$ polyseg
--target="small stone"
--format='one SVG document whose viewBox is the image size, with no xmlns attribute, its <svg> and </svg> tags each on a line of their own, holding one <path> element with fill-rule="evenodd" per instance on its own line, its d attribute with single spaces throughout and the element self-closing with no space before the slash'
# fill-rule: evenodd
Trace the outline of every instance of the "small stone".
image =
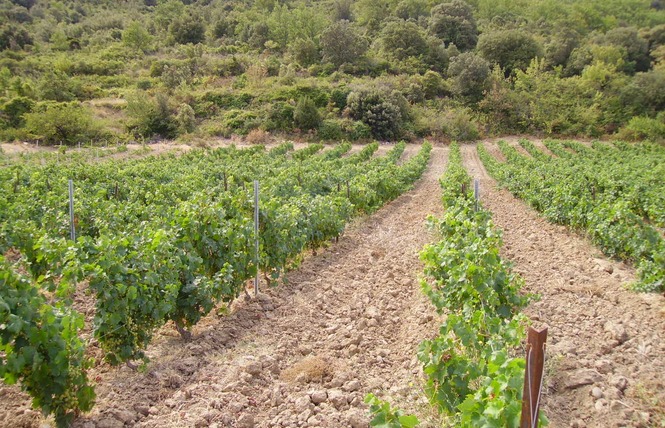
<svg viewBox="0 0 665 428">
<path fill-rule="evenodd" d="M 565 383 L 565 389 L 575 389 L 586 385 L 590 385 L 601 380 L 602 380 L 602 375 L 595 370 L 589 369 L 581 369 L 571 373 Z"/>
<path fill-rule="evenodd" d="M 612 400 L 610 403 L 610 408 L 612 411 L 619 412 L 626 408 L 625 407 L 625 406 L 621 401 L 617 400 Z"/>
<path fill-rule="evenodd" d="M 99 420 L 96 425 L 97 428 L 122 428 L 124 427 L 124 423 L 117 419 L 113 418 L 104 418 L 100 420 Z"/>
<path fill-rule="evenodd" d="M 260 362 L 256 361 L 251 361 L 244 366 L 244 370 L 249 374 L 253 376 L 257 376 L 261 374 L 262 370 L 262 367 Z"/>
<path fill-rule="evenodd" d="M 310 398 L 312 402 L 316 405 L 320 404 L 326 401 L 327 399 L 327 395 L 326 391 L 321 390 L 319 391 L 314 391 L 310 393 Z"/>
<path fill-rule="evenodd" d="M 296 399 L 294 405 L 295 403 L 295 408 L 299 413 L 305 410 L 309 410 L 309 409 L 311 405 L 310 397 L 308 396 L 304 396 Z"/>
<path fill-rule="evenodd" d="M 342 388 L 346 391 L 351 392 L 359 390 L 361 386 L 359 381 L 356 380 L 352 380 L 350 381 Z"/>
<path fill-rule="evenodd" d="M 176 401 L 172 399 L 166 399 L 164 402 L 165 405 L 170 408 L 174 408 L 176 405 Z"/>
<path fill-rule="evenodd" d="M 329 400 L 337 410 L 340 410 L 348 404 L 348 400 L 346 394 L 342 391 L 337 389 L 333 389 L 328 391 L 328 398 Z"/>
<path fill-rule="evenodd" d="M 243 414 L 243 415 L 239 417 L 236 423 L 236 427 L 239 428 L 253 428 L 255 425 L 254 416 L 250 414 Z"/>
<path fill-rule="evenodd" d="M 614 339 L 620 344 L 621 344 L 627 341 L 629 337 L 623 325 L 615 323 L 611 321 L 607 321 L 604 326 L 604 330 L 609 333 L 612 337 Z"/>
<path fill-rule="evenodd" d="M 608 403 L 606 399 L 600 398 L 602 399 L 597 400 L 594 406 L 597 411 L 601 411 L 605 409 L 607 407 Z"/>
<path fill-rule="evenodd" d="M 603 374 L 607 374 L 611 372 L 612 372 L 612 362 L 609 360 L 604 359 L 604 360 L 595 361 L 594 366 L 599 373 Z"/>
<path fill-rule="evenodd" d="M 159 413 L 159 409 L 157 407 L 153 406 L 151 408 L 150 406 L 149 413 L 151 415 L 157 415 Z"/>
<path fill-rule="evenodd" d="M 628 383 L 629 385 L 628 379 L 623 376 L 619 375 L 615 376 L 613 376 L 610 380 L 610 384 L 615 387 L 623 393 L 628 386 Z"/>
<path fill-rule="evenodd" d="M 570 425 L 571 428 L 586 428 L 586 424 L 583 420 L 579 419 L 575 419 L 577 420 L 573 420 Z"/>
<path fill-rule="evenodd" d="M 596 399 L 598 399 L 603 398 L 603 393 L 600 387 L 593 387 L 591 391 L 591 395 Z"/>
<path fill-rule="evenodd" d="M 137 419 L 137 414 L 134 412 L 127 410 L 118 410 L 114 412 L 114 417 L 119 420 L 125 424 L 129 424 L 133 422 Z"/>
<path fill-rule="evenodd" d="M 136 405 L 134 408 L 138 413 L 144 416 L 148 416 L 150 413 L 150 409 L 148 406 L 142 405 Z"/>
<path fill-rule="evenodd" d="M 353 428 L 365 428 L 368 426 L 368 422 L 366 417 L 362 414 L 356 411 L 352 413 L 351 414 L 348 418 L 349 425 Z"/>
</svg>

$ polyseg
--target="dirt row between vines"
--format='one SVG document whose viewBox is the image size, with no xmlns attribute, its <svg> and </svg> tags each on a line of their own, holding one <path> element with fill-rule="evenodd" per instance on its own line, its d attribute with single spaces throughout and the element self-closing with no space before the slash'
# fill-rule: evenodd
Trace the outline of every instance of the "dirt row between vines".
<svg viewBox="0 0 665 428">
<path fill-rule="evenodd" d="M 426 227 L 426 215 L 442 213 L 438 179 L 445 170 L 448 148 L 435 146 L 428 169 L 415 187 L 371 216 L 355 221 L 336 244 L 316 255 L 307 256 L 299 268 L 287 273 L 288 284 L 264 290 L 257 298 L 236 300 L 227 316 L 210 315 L 195 327 L 193 340 L 186 344 L 169 325 L 159 331 L 148 351 L 151 361 L 143 372 L 135 372 L 124 366 L 116 369 L 101 365 L 93 370 L 98 400 L 92 412 L 77 419 L 73 426 L 86 428 L 155 427 L 367 427 L 369 415 L 363 400 L 366 393 L 372 392 L 409 410 L 428 413 L 429 409 L 419 385 L 422 369 L 416 358 L 417 345 L 424 339 L 436 334 L 439 324 L 434 310 L 420 290 L 417 279 L 423 268 L 417 255 L 425 244 L 436 239 Z M 21 405 L 9 408 L 0 426 L 37 426 L 44 421 L 34 418 L 25 399 Z M 4 387 L 5 397 L 0 397 L 0 404 L 6 403 L 17 390 Z M 420 146 L 408 146 L 405 157 L 415 154 Z"/>
<path fill-rule="evenodd" d="M 545 324 L 549 326 L 546 372 L 546 383 L 543 389 L 543 407 L 550 419 L 552 427 L 628 427 L 661 426 L 664 419 L 665 389 L 665 299 L 660 295 L 636 293 L 625 288 L 635 277 L 634 269 L 622 263 L 607 259 L 582 236 L 563 227 L 549 223 L 524 203 L 511 195 L 507 190 L 498 188 L 495 181 L 489 177 L 478 157 L 475 145 L 463 146 L 464 163 L 470 174 L 480 180 L 482 204 L 492 212 L 495 224 L 503 230 L 504 244 L 501 255 L 514 263 L 514 269 L 526 280 L 526 291 L 540 295 L 540 300 L 531 303 L 525 312 L 537 327 Z M 492 154 L 499 153 L 495 141 L 487 141 L 486 145 Z"/>
</svg>

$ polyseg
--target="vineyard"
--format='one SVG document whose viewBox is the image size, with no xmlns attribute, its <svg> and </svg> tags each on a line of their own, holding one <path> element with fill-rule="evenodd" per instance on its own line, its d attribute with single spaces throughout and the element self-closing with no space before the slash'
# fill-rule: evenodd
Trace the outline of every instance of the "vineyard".
<svg viewBox="0 0 665 428">
<path fill-rule="evenodd" d="M 606 255 L 635 263 L 638 269 L 640 280 L 634 287 L 644 291 L 665 291 L 665 242 L 662 231 L 665 224 L 665 148 L 646 144 L 635 147 L 625 144 L 594 143 L 592 148 L 579 143 L 550 141 L 544 144 L 554 155 L 550 156 L 537 149 L 528 140 L 521 140 L 520 144 L 531 156 L 522 155 L 513 147 L 502 141 L 498 145 L 508 162 L 501 164 L 489 155 L 482 145 L 478 146 L 479 154 L 489 172 L 517 197 L 522 198 L 552 222 L 567 225 L 584 232 Z"/>
<path fill-rule="evenodd" d="M 551 326 L 539 426 L 657 426 L 665 421 L 662 334 L 665 304 L 659 292 L 663 290 L 663 150 L 660 146 L 516 140 L 467 145 L 336 145 L 224 147 L 122 159 L 85 150 L 72 155 L 38 153 L 0 158 L 0 300 L 1 374 L 7 384 L 18 384 L 35 406 L 64 427 L 277 427 L 402 426 L 519 426 L 523 383 L 525 327 L 531 323 Z M 43 420 L 7 387 L 0 388 L 0 400 L 8 410 L 0 426 L 38 426 Z M 254 180 L 259 182 L 259 252 L 255 253 Z M 72 241 L 67 181 L 73 180 L 75 237 Z M 257 273 L 265 286 L 257 297 L 247 294 Z M 480 200 L 474 199 L 473 178 L 480 180 Z"/>
<path fill-rule="evenodd" d="M 94 336 L 104 351 L 105 360 L 113 365 L 145 358 L 144 352 L 157 328 L 171 320 L 184 338 L 190 337 L 189 329 L 221 302 L 230 302 L 244 291 L 245 282 L 261 271 L 269 284 L 297 263 L 304 249 L 317 249 L 343 232 L 345 224 L 353 214 L 372 212 L 407 189 L 423 173 L 432 146 L 425 144 L 417 155 L 398 165 L 406 144 L 400 142 L 383 157 L 371 158 L 379 144 L 371 144 L 356 154 L 343 157 L 352 147 L 346 143 L 319 154 L 322 144 L 291 152 L 293 145 L 286 143 L 267 152 L 261 147 L 237 151 L 234 147 L 207 152 L 200 151 L 177 157 L 156 157 L 129 163 L 105 162 L 95 165 L 82 164 L 6 167 L 1 172 L 3 186 L 0 252 L 13 254 L 16 264 L 2 257 L 4 317 L 8 321 L 2 333 L 6 357 L 1 374 L 10 384 L 18 381 L 45 413 L 53 413 L 59 425 L 67 426 L 74 411 L 90 411 L 95 395 L 85 373 L 91 362 L 85 355 L 85 344 L 77 334 L 83 327 L 83 317 L 71 306 L 72 298 L 83 282 L 95 297 Z M 261 182 L 259 254 L 254 253 L 251 183 L 254 179 Z M 70 229 L 65 190 L 69 178 L 77 184 L 75 211 L 76 241 L 67 239 Z"/>
</svg>

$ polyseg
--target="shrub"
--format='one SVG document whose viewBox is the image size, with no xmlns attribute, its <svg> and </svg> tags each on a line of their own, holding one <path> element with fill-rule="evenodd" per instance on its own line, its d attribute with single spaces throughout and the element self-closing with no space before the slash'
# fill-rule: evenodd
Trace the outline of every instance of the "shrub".
<svg viewBox="0 0 665 428">
<path fill-rule="evenodd" d="M 205 39 L 205 33 L 206 29 L 202 19 L 196 18 L 190 15 L 184 16 L 174 20 L 169 27 L 169 32 L 175 43 L 184 44 L 189 44 L 187 43 L 195 44 L 202 43 Z"/>
<path fill-rule="evenodd" d="M 171 108 L 168 97 L 164 94 L 159 94 L 153 98 L 144 93 L 139 93 L 135 94 L 127 99 L 127 113 L 131 120 L 125 125 L 130 132 L 137 136 L 150 137 L 157 135 L 166 138 L 174 138 L 178 132 L 178 123 Z"/>
<path fill-rule="evenodd" d="M 67 145 L 74 145 L 80 142 L 96 139 L 100 134 L 98 127 L 93 123 L 92 114 L 86 109 L 78 103 L 45 103 L 35 108 L 33 112 L 24 115 L 25 121 L 25 128 L 36 139 L 42 140 L 48 144 L 52 144 L 61 143 Z"/>
<path fill-rule="evenodd" d="M 134 21 L 128 25 L 122 34 L 122 38 L 123 44 L 136 51 L 145 52 L 150 49 L 150 46 L 152 42 L 152 37 L 145 28 L 143 24 L 137 21 Z"/>
<path fill-rule="evenodd" d="M 318 135 L 322 140 L 331 141 L 338 141 L 343 138 L 344 132 L 342 125 L 339 120 L 324 120 L 319 127 L 318 131 Z"/>
<path fill-rule="evenodd" d="M 320 61 L 321 56 L 315 42 L 311 38 L 303 39 L 301 38 L 296 40 L 289 46 L 289 50 L 294 60 L 303 67 L 307 67 Z"/>
<path fill-rule="evenodd" d="M 35 103 L 30 99 L 26 97 L 15 97 L 8 101 L 2 106 L 1 111 L 5 117 L 9 126 L 16 128 L 20 127 L 25 123 L 24 115 L 32 110 Z"/>
<path fill-rule="evenodd" d="M 347 108 L 351 117 L 357 120 L 364 122 L 371 130 L 372 135 L 378 139 L 394 139 L 398 138 L 401 132 L 401 128 L 408 115 L 408 104 L 402 95 L 394 91 L 390 92 L 384 88 L 361 88 L 350 93 L 347 99 Z"/>
<path fill-rule="evenodd" d="M 294 106 L 287 102 L 283 101 L 279 101 L 269 104 L 267 115 L 267 121 L 265 127 L 266 130 L 289 131 L 293 129 L 294 121 Z"/>
<path fill-rule="evenodd" d="M 310 130 L 318 128 L 322 119 L 317 107 L 309 97 L 302 97 L 298 102 L 293 113 L 294 125 L 301 130 Z"/>
<path fill-rule="evenodd" d="M 618 134 L 619 138 L 633 141 L 648 140 L 659 142 L 665 140 L 665 121 L 646 117 L 633 117 L 626 126 L 622 128 Z"/>
<path fill-rule="evenodd" d="M 264 130 L 258 129 L 253 129 L 247 134 L 246 141 L 251 144 L 257 144 L 264 145 L 270 143 L 270 134 Z"/>
<path fill-rule="evenodd" d="M 247 135 L 251 130 L 259 127 L 260 123 L 258 116 L 255 112 L 242 110 L 229 110 L 223 115 L 222 126 L 225 131 L 224 134 L 227 135 L 234 133 L 241 135 Z"/>
<path fill-rule="evenodd" d="M 193 109 L 190 105 L 184 103 L 179 106 L 175 118 L 179 133 L 189 133 L 193 132 L 196 124 L 195 119 L 195 113 Z"/>
<path fill-rule="evenodd" d="M 446 133 L 452 141 L 473 141 L 480 138 L 480 132 L 477 124 L 471 115 L 470 111 L 465 109 L 452 109 L 454 110 L 447 111 L 441 119 Z"/>
</svg>

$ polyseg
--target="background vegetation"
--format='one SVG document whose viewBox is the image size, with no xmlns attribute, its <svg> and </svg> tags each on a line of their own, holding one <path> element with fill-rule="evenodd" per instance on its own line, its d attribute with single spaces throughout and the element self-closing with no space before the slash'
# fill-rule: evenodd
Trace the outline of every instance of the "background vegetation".
<svg viewBox="0 0 665 428">
<path fill-rule="evenodd" d="M 125 0 L 0 0 L 0 139 L 70 144 L 92 141 L 165 138 L 200 139 L 221 136 L 274 133 L 297 134 L 325 140 L 388 139 L 430 137 L 463 140 L 491 134 L 524 133 L 596 137 L 615 134 L 624 139 L 665 139 L 665 0 L 306 0 Z"/>
</svg>

